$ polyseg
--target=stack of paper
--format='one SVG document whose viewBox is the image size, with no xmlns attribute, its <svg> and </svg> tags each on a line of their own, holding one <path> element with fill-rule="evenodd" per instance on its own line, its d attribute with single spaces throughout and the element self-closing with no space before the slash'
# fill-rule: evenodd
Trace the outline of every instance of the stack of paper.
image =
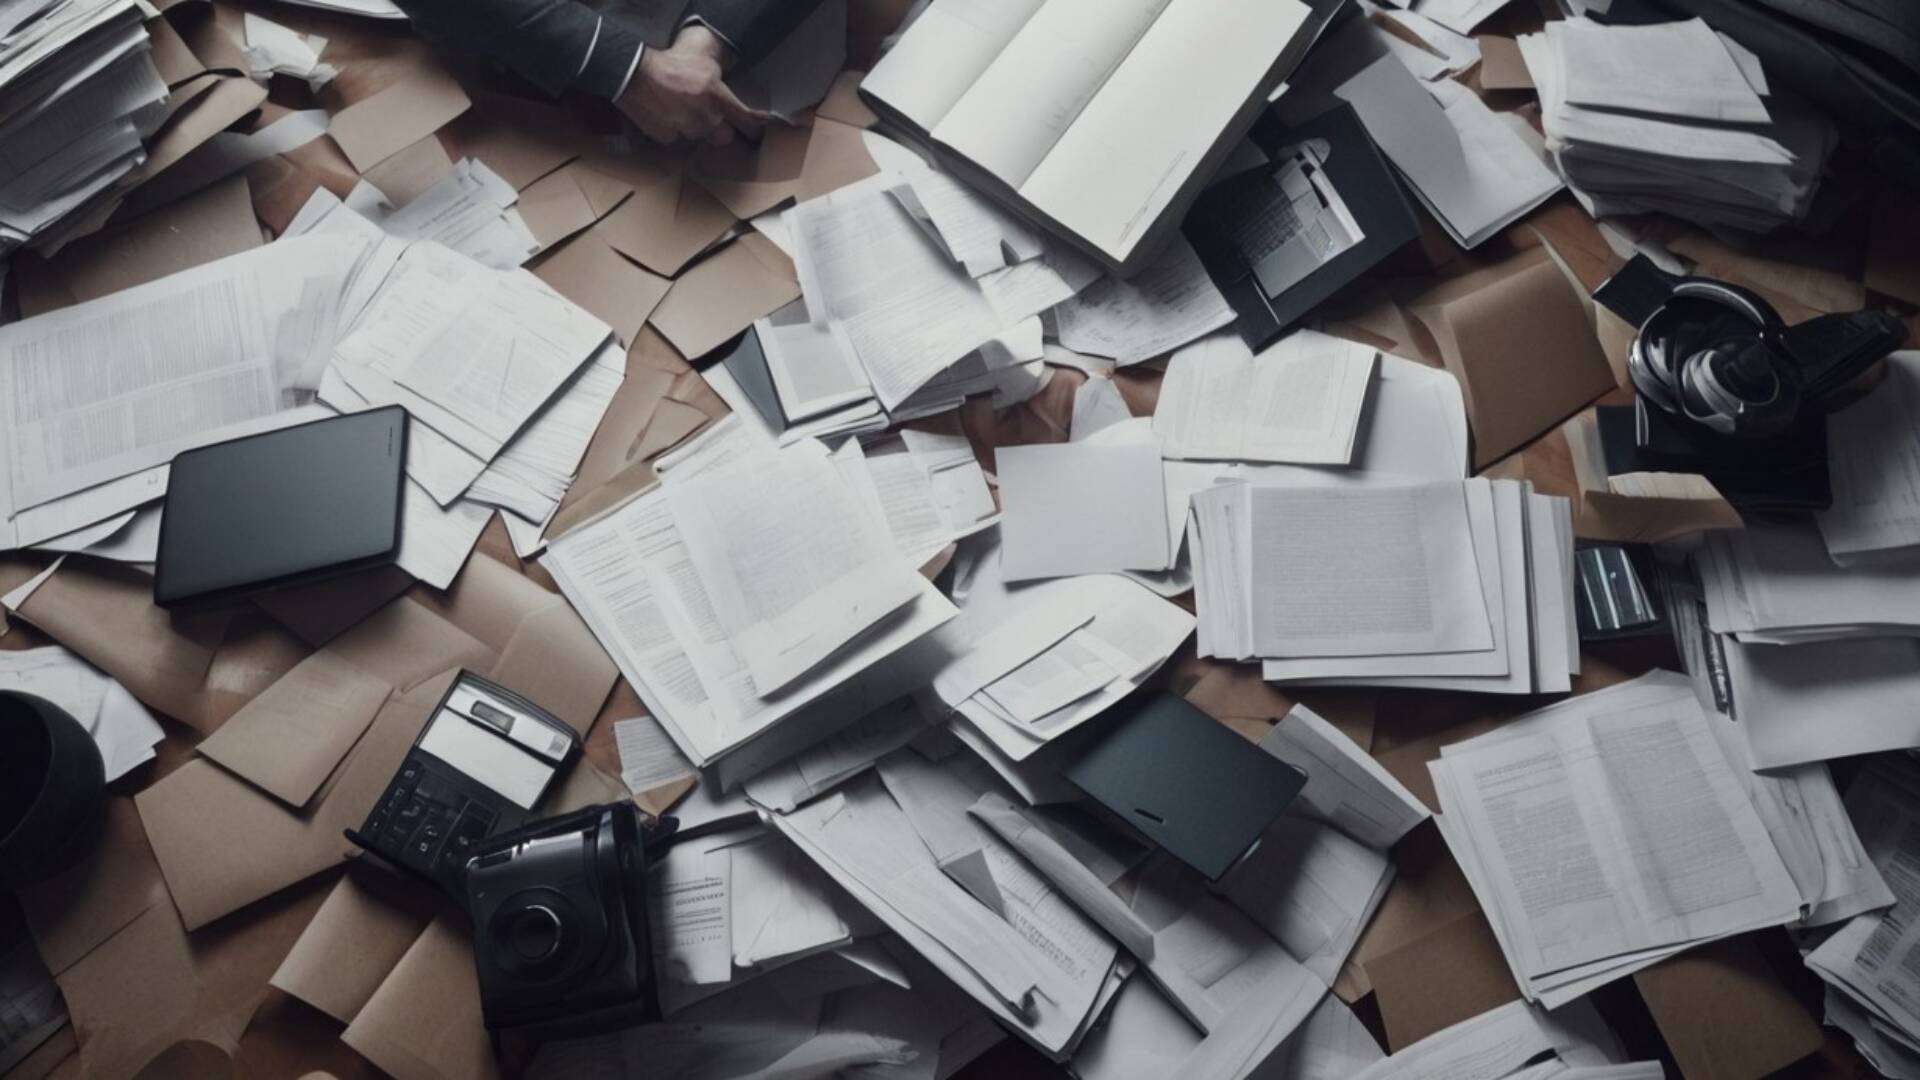
<svg viewBox="0 0 1920 1080">
<path fill-rule="evenodd" d="M 1577 18 L 1549 23 L 1544 34 L 1523 35 L 1518 41 L 1539 92 L 1548 146 L 1574 190 L 1596 217 L 1660 211 L 1702 224 L 1764 232 L 1804 218 L 1810 208 L 1828 155 L 1837 141 L 1833 128 L 1821 115 L 1783 101 L 1763 102 L 1770 91 L 1758 58 L 1716 34 L 1701 19 L 1645 26 L 1611 26 Z"/>
<path fill-rule="evenodd" d="M 0 394 L 11 414 L 4 434 L 7 483 L 0 491 L 0 548 L 36 545 L 115 518 L 164 495 L 168 462 L 182 450 L 326 416 L 325 408 L 296 406 L 295 390 L 323 368 L 358 289 L 371 286 L 365 262 L 370 247 L 365 237 L 309 236 L 280 242 L 88 302 L 0 328 Z"/>
<path fill-rule="evenodd" d="M 873 398 L 891 414 L 913 412 L 911 398 L 950 368 L 999 339 L 1019 363 L 1040 358 L 1039 314 L 1072 297 L 1096 275 L 1078 258 L 1042 257 L 1030 238 L 1002 241 L 1002 223 L 986 218 L 989 211 L 961 186 L 932 172 L 911 177 L 885 172 L 798 205 L 790 215 L 797 271 L 812 324 L 839 334 L 805 351 L 798 372 L 787 362 L 795 402 L 815 410 L 828 407 L 801 386 L 824 385 L 827 402 L 854 403 L 861 384 L 844 361 L 849 349 Z M 1015 262 L 993 255 L 1032 256 Z"/>
<path fill-rule="evenodd" d="M 1435 820 L 1483 907 L 1523 995 L 1553 1008 L 1698 943 L 1800 919 L 1801 892 L 1686 680 L 1659 673 L 1555 705 L 1482 736 L 1444 747 L 1440 759 L 1430 764 L 1441 811 Z"/>
<path fill-rule="evenodd" d="M 1458 689 L 1494 693 L 1565 692 L 1578 670 L 1577 632 L 1572 619 L 1572 526 L 1567 500 L 1536 495 L 1525 482 L 1476 480 L 1417 484 L 1353 483 L 1331 474 L 1318 484 L 1270 484 L 1244 479 L 1225 481 L 1193 495 L 1191 528 L 1201 656 L 1262 661 L 1264 678 L 1274 682 Z"/>
<path fill-rule="evenodd" d="M 1069 576 L 1027 584 L 1009 584 L 1003 543 L 991 532 L 967 541 L 955 561 L 954 596 L 962 615 L 939 633 L 950 657 L 930 681 L 934 697 L 954 713 L 952 729 L 968 744 L 1008 771 L 1139 688 L 1193 631 L 1194 617 L 1126 576 L 1107 574 Z M 1017 773 L 1008 779 L 1018 788 L 1023 784 Z"/>
<path fill-rule="evenodd" d="M 1872 860 L 1892 887 L 1894 903 L 1887 910 L 1855 917 L 1806 956 L 1806 965 L 1827 982 L 1826 1021 L 1849 1033 L 1864 1056 L 1889 1077 L 1920 1076 L 1920 987 L 1915 912 L 1920 910 L 1920 881 L 1908 870 L 1920 856 L 1920 772 L 1909 757 L 1885 756 L 1872 760 L 1847 791 L 1845 804 Z"/>
<path fill-rule="evenodd" d="M 1920 437 L 1910 420 L 1920 409 L 1920 352 L 1897 352 L 1885 360 L 1885 379 L 1863 399 L 1838 413 L 1828 426 L 1829 470 L 1833 487 L 1833 505 L 1814 515 L 1829 554 L 1841 566 L 1920 557 Z"/>
<path fill-rule="evenodd" d="M 832 733 L 911 689 L 937 655 L 897 654 L 954 616 L 955 608 L 922 578 L 897 544 L 857 442 L 848 442 L 836 456 L 810 441 L 779 449 L 757 442 L 734 420 L 661 462 L 664 481 L 551 543 L 547 564 L 556 581 L 687 758 L 705 769 L 783 721 L 796 718 L 798 743 L 757 763 L 763 767 Z"/>
<path fill-rule="evenodd" d="M 1835 565 L 1817 528 L 1811 523 L 1765 522 L 1744 529 L 1712 532 L 1695 560 L 1704 590 L 1710 628 L 1748 643 L 1782 645 L 1861 638 L 1920 635 L 1920 564 L 1911 561 L 1848 567 Z"/>
<path fill-rule="evenodd" d="M 154 133 L 165 119 L 168 88 L 151 59 L 151 41 L 142 21 L 149 8 L 135 0 L 18 0 L 0 7 L 0 256 L 29 243 L 54 236 L 59 225 L 107 201 L 119 182 L 147 160 L 143 140 Z"/>
<path fill-rule="evenodd" d="M 1351 465 L 1362 414 L 1374 376 L 1379 351 L 1363 345 L 1311 331 L 1299 331 L 1254 356 L 1237 335 L 1217 335 L 1177 352 L 1169 364 L 1153 418 L 1166 458 L 1337 465 Z"/>
</svg>

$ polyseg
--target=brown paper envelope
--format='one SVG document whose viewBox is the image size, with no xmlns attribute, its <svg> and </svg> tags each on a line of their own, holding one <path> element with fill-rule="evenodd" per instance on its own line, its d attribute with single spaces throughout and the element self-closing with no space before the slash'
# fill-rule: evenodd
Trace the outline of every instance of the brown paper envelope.
<svg viewBox="0 0 1920 1080">
<path fill-rule="evenodd" d="M 684 171 L 661 183 L 640 187 L 605 218 L 596 230 L 611 247 L 658 274 L 672 277 L 737 223 L 737 219 L 723 204 L 702 187 L 687 180 Z"/>
<path fill-rule="evenodd" d="M 146 25 L 151 45 L 150 57 L 162 79 L 170 88 L 204 73 L 208 69 L 167 19 L 148 20 Z"/>
<path fill-rule="evenodd" d="M 454 77 L 436 64 L 422 64 L 395 84 L 334 114 L 328 131 L 355 167 L 364 173 L 419 140 L 428 137 L 467 110 L 471 102 Z"/>
<path fill-rule="evenodd" d="M 815 111 L 817 117 L 857 128 L 874 127 L 878 122 L 878 116 L 859 98 L 858 87 L 866 72 L 856 71 L 843 71 L 838 76 Z"/>
<path fill-rule="evenodd" d="M 496 1058 L 484 1026 L 470 938 L 460 919 L 444 914 L 430 923 L 342 1034 L 343 1041 L 398 1080 L 492 1080 L 499 1076 Z"/>
<path fill-rule="evenodd" d="M 1574 505 L 1576 534 L 1580 537 L 1628 542 L 1657 542 L 1702 530 L 1745 527 L 1737 512 L 1701 478 L 1673 478 L 1671 483 L 1661 483 L 1659 478 L 1646 473 L 1636 477 L 1646 489 L 1666 492 L 1666 498 L 1615 494 L 1606 470 L 1595 416 L 1590 412 L 1575 417 L 1563 426 L 1578 489 Z"/>
<path fill-rule="evenodd" d="M 1493 931 L 1484 916 L 1477 911 L 1454 920 L 1417 939 L 1367 961 L 1364 966 L 1375 994 L 1391 1051 L 1396 1052 L 1432 1034 L 1521 997 Z"/>
<path fill-rule="evenodd" d="M 422 695 L 390 698 L 327 790 L 305 812 L 295 813 L 251 784 L 206 761 L 192 760 L 136 797 L 136 803 L 176 906 L 192 931 L 342 862 L 349 846 L 341 831 L 361 823 L 431 715 L 432 701 L 419 702 Z M 452 672 L 427 684 L 443 693 Z"/>
<path fill-rule="evenodd" d="M 877 174 L 879 170 L 865 146 L 861 128 L 821 117 L 814 122 L 802 174 L 794 196 L 799 202 L 811 199 Z"/>
<path fill-rule="evenodd" d="M 363 172 L 363 178 L 374 185 L 396 207 L 405 205 L 426 191 L 453 170 L 454 163 L 436 135 L 429 133 Z"/>
<path fill-rule="evenodd" d="M 610 214 L 641 185 L 612 176 L 582 160 L 575 165 L 575 181 L 592 206 L 596 219 Z M 648 184 L 661 179 L 648 171 Z"/>
<path fill-rule="evenodd" d="M 742 221 L 760 215 L 796 197 L 814 129 L 776 125 L 769 127 L 758 144 L 738 140 L 726 146 L 703 148 L 690 163 L 689 175 Z"/>
<path fill-rule="evenodd" d="M 484 94 L 475 96 L 472 108 L 445 128 L 444 135 L 451 144 L 453 157 L 478 159 L 520 192 L 573 160 L 592 139 L 566 110 L 518 98 Z"/>
<path fill-rule="evenodd" d="M 385 871 L 369 867 L 352 867 L 333 889 L 271 978 L 272 986 L 315 1007 L 344 1024 L 350 1024 L 424 930 L 441 904 L 432 894 Z"/>
<path fill-rule="evenodd" d="M 555 603 L 558 595 L 533 581 L 495 558 L 473 559 L 449 590 L 439 594 L 420 589 L 412 599 L 496 653 L 483 667 L 491 667 L 498 654 L 505 650 L 527 618 Z"/>
<path fill-rule="evenodd" d="M 103 832 L 93 852 L 79 865 L 49 881 L 21 890 L 21 904 L 42 959 L 55 976 L 65 971 L 152 906 L 167 903 L 167 890 L 131 798 L 109 795 Z"/>
<path fill-rule="evenodd" d="M 519 626 L 489 673 L 492 679 L 536 703 L 585 736 L 620 675 L 617 668 L 585 624 L 563 598 L 555 595 L 548 606 L 528 616 Z"/>
<path fill-rule="evenodd" d="M 201 17 L 176 18 L 168 20 L 206 70 L 216 70 L 245 77 L 250 67 L 244 51 L 244 16 L 236 10 L 209 4 Z"/>
<path fill-rule="evenodd" d="M 198 745 L 198 752 L 295 809 L 306 805 L 371 723 L 394 690 L 392 684 L 370 675 L 330 650 L 321 649 L 231 717 L 221 728 Z"/>
<path fill-rule="evenodd" d="M 1437 340 L 1446 367 L 1460 381 L 1474 440 L 1474 467 L 1482 469 L 1550 430 L 1615 386 L 1613 375 L 1571 284 L 1543 249 L 1535 249 L 1495 266 L 1445 283 L 1414 302 L 1413 314 Z"/>
<path fill-rule="evenodd" d="M 177 1067 L 183 1055 L 170 1048 L 184 1040 L 198 1040 L 218 1051 L 218 1056 L 230 1055 L 266 988 L 269 976 L 318 907 L 326 892 L 317 886 L 279 896 L 246 918 L 189 936 L 177 913 L 167 904 L 155 905 L 58 979 L 80 1043 L 81 1074 L 91 1078 L 131 1077 L 163 1053 Z M 203 1051 L 186 1057 L 206 1067 L 218 1058 Z"/>
<path fill-rule="evenodd" d="M 322 652 L 331 654 L 345 664 L 395 692 L 404 692 L 447 670 L 462 667 L 479 670 L 491 664 L 499 649 L 410 598 L 395 601 L 328 645 Z"/>
<path fill-rule="evenodd" d="M 269 592 L 253 599 L 253 604 L 311 647 L 320 648 L 408 590 L 415 580 L 397 567 L 386 566 L 309 585 Z"/>
<path fill-rule="evenodd" d="M 566 166 L 534 182 L 520 192 L 517 207 L 531 232 L 544 248 L 553 247 L 594 224 L 598 217 L 577 179 L 584 169 Z"/>
<path fill-rule="evenodd" d="M 608 244 L 597 225 L 541 257 L 531 271 L 559 292 L 611 326 L 624 344 L 631 342 L 670 289 L 672 283 L 627 259 Z"/>
<path fill-rule="evenodd" d="M 152 604 L 150 579 L 137 578 L 108 568 L 62 566 L 23 604 L 17 615 L 121 682 L 134 696 L 158 712 L 205 731 L 214 727 L 205 694 L 205 678 L 230 617 L 222 612 L 174 616 Z"/>
<path fill-rule="evenodd" d="M 680 275 L 651 317 L 650 321 L 682 355 L 694 359 L 705 355 L 762 318 L 802 295 L 791 261 L 770 242 L 755 232 L 740 238 Z"/>
<path fill-rule="evenodd" d="M 1481 52 L 1479 78 L 1481 87 L 1488 90 L 1505 90 L 1534 89 L 1534 82 L 1516 41 L 1511 38 L 1480 34 L 1477 38 Z"/>
<path fill-rule="evenodd" d="M 1819 1050 L 1823 1041 L 1819 1026 L 1773 973 L 1748 936 L 1704 944 L 1635 973 L 1633 979 L 1686 1080 L 1759 1080 Z"/>
<path fill-rule="evenodd" d="M 266 90 L 246 77 L 211 74 L 185 83 L 173 93 L 183 98 L 181 106 L 148 142 L 148 160 L 135 175 L 133 183 L 143 182 L 156 176 L 219 133 L 238 123 L 261 107 L 266 100 Z"/>
<path fill-rule="evenodd" d="M 30 273 L 55 278 L 76 303 L 91 300 L 259 247 L 263 242 L 246 178 L 233 176 L 148 214 L 63 246 L 56 256 L 34 266 Z"/>
</svg>

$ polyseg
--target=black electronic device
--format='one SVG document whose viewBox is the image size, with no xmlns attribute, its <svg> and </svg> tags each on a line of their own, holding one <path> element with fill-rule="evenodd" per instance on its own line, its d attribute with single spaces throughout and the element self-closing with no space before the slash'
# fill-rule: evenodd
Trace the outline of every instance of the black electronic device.
<svg viewBox="0 0 1920 1080">
<path fill-rule="evenodd" d="M 486 1027 L 494 1033 L 512 1031 L 543 1039 L 578 1037 L 630 1026 L 659 1017 L 646 900 L 647 831 L 632 803 L 612 803 L 535 823 L 490 839 L 476 853 L 466 874 L 466 901 L 474 928 L 474 955 Z"/>
<path fill-rule="evenodd" d="M 358 830 L 346 830 L 349 840 L 390 864 L 435 883 L 456 899 L 465 897 L 464 875 L 467 863 L 483 840 L 521 825 L 580 751 L 580 740 L 574 730 L 522 696 L 476 675 L 461 671 L 440 701 L 396 774 Z"/>
<path fill-rule="evenodd" d="M 1083 756 L 1063 769 L 1063 775 L 1121 822 L 1216 882 L 1254 850 L 1266 830 L 1294 800 L 1306 784 L 1306 773 L 1255 746 L 1179 696 L 1165 692 L 1134 696 L 1114 711 L 1123 714 Z"/>
<path fill-rule="evenodd" d="M 1221 178 L 1200 196 L 1183 227 L 1213 281 L 1238 314 L 1237 327 L 1249 347 L 1259 352 L 1331 295 L 1420 235 L 1418 221 L 1392 170 L 1350 105 L 1342 104 L 1304 123 L 1288 128 L 1269 111 L 1256 123 L 1250 139 L 1270 160 L 1266 165 Z"/>
<path fill-rule="evenodd" d="M 1652 549 L 1645 545 L 1580 540 L 1575 549 L 1576 619 L 1581 638 L 1588 641 L 1662 635 L 1669 631 Z"/>
<path fill-rule="evenodd" d="M 1602 417 L 1602 439 L 1612 473 L 1653 470 L 1696 473 L 1707 477 L 1735 507 L 1745 510 L 1780 511 L 1820 509 L 1832 502 L 1826 460 L 1826 415 L 1854 399 L 1849 383 L 1905 341 L 1905 325 L 1889 314 L 1871 311 L 1824 315 L 1789 327 L 1766 300 L 1741 286 L 1711 279 L 1667 275 L 1638 255 L 1595 293 L 1595 298 L 1639 329 L 1628 351 L 1628 371 L 1637 394 L 1630 444 L 1620 422 Z"/>
<path fill-rule="evenodd" d="M 397 558 L 401 542 L 408 418 L 404 408 L 394 406 L 322 419 L 185 451 L 175 456 L 170 467 L 154 577 L 155 602 L 163 607 L 217 604 L 260 592 L 387 564 Z"/>
</svg>

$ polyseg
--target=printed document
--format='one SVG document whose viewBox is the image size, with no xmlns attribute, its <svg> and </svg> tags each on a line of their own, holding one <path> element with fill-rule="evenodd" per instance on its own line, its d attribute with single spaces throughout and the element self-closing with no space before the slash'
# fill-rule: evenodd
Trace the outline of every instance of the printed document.
<svg viewBox="0 0 1920 1080">
<path fill-rule="evenodd" d="M 1352 461 L 1361 414 L 1374 376 L 1378 352 L 1369 347 L 1311 331 L 1298 331 L 1255 357 L 1236 334 L 1217 335 L 1177 352 L 1169 364 L 1154 417 L 1154 430 L 1160 435 L 1166 458 L 1346 465 Z"/>
</svg>

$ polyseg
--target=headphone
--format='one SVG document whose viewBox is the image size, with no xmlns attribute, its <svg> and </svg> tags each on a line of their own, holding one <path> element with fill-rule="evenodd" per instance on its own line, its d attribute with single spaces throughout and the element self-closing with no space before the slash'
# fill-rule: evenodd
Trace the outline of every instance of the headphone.
<svg viewBox="0 0 1920 1080">
<path fill-rule="evenodd" d="M 1746 288 L 1705 278 L 1684 278 L 1674 285 L 1666 300 L 1643 324 L 1628 353 L 1630 379 L 1640 394 L 1663 411 L 1691 420 L 1723 436 L 1762 438 L 1781 434 L 1799 417 L 1803 399 L 1800 368 L 1784 346 L 1785 325 L 1771 305 Z"/>
<path fill-rule="evenodd" d="M 1742 439 L 1763 439 L 1786 433 L 1810 408 L 1825 412 L 1837 407 L 1846 384 L 1904 341 L 1906 327 L 1890 315 L 1871 311 L 1825 315 L 1789 328 L 1770 304 L 1747 288 L 1711 279 L 1691 277 L 1674 282 L 1665 300 L 1643 323 L 1628 353 L 1629 375 L 1642 399 L 1668 413 L 1693 422 L 1721 435 Z"/>
</svg>

